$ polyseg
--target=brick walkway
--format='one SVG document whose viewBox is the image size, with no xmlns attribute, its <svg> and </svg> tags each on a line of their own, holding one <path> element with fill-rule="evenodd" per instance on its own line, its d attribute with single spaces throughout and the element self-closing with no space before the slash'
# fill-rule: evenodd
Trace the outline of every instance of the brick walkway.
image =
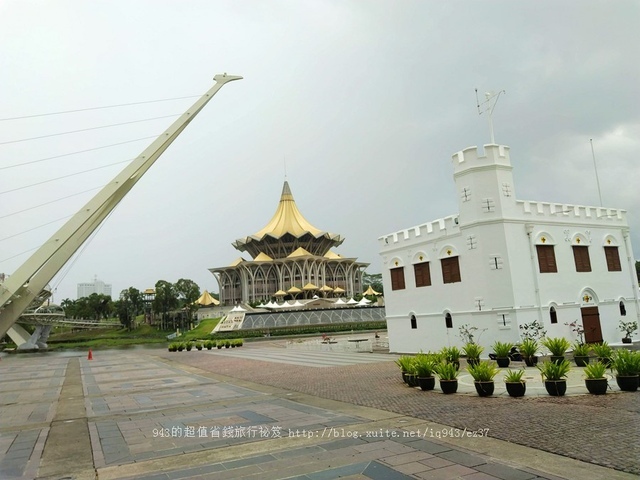
<svg viewBox="0 0 640 480">
<path fill-rule="evenodd" d="M 241 359 L 230 360 L 221 356 L 194 353 L 173 355 L 168 353 L 164 357 L 211 371 L 237 378 L 320 397 L 389 411 L 463 429 L 488 429 L 491 437 L 640 475 L 640 392 L 610 394 L 602 396 L 587 395 L 566 397 L 510 398 L 495 397 L 485 398 L 463 395 L 443 395 L 437 391 L 425 392 L 403 386 L 397 367 L 391 362 L 345 366 L 322 369 Z M 248 348 L 262 348 L 248 344 Z"/>
<path fill-rule="evenodd" d="M 169 353 L 162 349 L 95 351 L 93 361 L 75 353 L 3 356 L 0 367 L 0 479 L 151 480 L 190 479 L 292 479 L 319 480 L 336 478 L 386 480 L 427 479 L 502 480 L 549 480 L 568 479 L 627 480 L 635 477 L 638 440 L 635 429 L 610 423 L 626 418 L 637 420 L 637 394 L 609 394 L 605 398 L 587 397 L 511 399 L 507 398 L 482 399 L 468 394 L 450 396 L 408 388 L 402 383 L 393 361 L 318 367 L 241 358 L 204 351 Z M 567 458 L 524 446 L 538 435 L 544 440 L 533 446 L 558 451 Z M 606 409 L 609 420 L 598 430 L 597 414 Z M 262 356 L 266 344 L 243 346 Z M 574 460 L 593 455 L 601 466 Z"/>
</svg>

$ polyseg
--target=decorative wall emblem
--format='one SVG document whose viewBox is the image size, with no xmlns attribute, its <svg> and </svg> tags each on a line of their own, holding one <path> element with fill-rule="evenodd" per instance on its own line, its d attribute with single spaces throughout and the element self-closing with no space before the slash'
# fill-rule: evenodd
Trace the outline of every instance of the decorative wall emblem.
<svg viewBox="0 0 640 480">
<path fill-rule="evenodd" d="M 506 197 L 510 197 L 511 195 L 511 188 L 509 184 L 505 182 L 506 183 L 502 183 L 502 191 L 504 196 Z"/>
<path fill-rule="evenodd" d="M 452 251 L 453 250 L 448 249 L 447 251 L 447 255 L 451 255 Z"/>
<path fill-rule="evenodd" d="M 394 263 L 397 268 L 398 265 L 398 261 L 395 261 Z"/>
<path fill-rule="evenodd" d="M 583 296 L 583 300 L 585 303 L 589 303 L 592 299 L 592 297 L 590 295 L 586 294 Z"/>
<path fill-rule="evenodd" d="M 577 237 L 576 239 L 576 243 L 579 244 L 581 243 L 581 241 L 580 237 Z"/>
<path fill-rule="evenodd" d="M 485 213 L 491 212 L 495 211 L 495 203 L 493 199 L 491 198 L 484 198 L 482 201 L 482 208 Z"/>
<path fill-rule="evenodd" d="M 421 255 L 419 257 L 420 262 L 421 261 L 422 261 L 424 257 Z"/>
<path fill-rule="evenodd" d="M 609 244 L 611 244 L 611 239 L 607 239 L 607 244 L 611 245 Z"/>
<path fill-rule="evenodd" d="M 570 231 L 571 230 L 567 229 L 562 232 L 565 234 L 565 240 L 566 242 L 570 242 L 571 240 L 570 235 Z"/>
<path fill-rule="evenodd" d="M 467 243 L 468 249 L 476 249 L 477 247 L 477 243 L 476 236 L 474 235 L 469 235 L 467 238 Z"/>
<path fill-rule="evenodd" d="M 540 239 L 543 244 L 546 243 L 546 237 L 542 236 L 544 237 L 540 237 L 542 238 Z"/>
</svg>

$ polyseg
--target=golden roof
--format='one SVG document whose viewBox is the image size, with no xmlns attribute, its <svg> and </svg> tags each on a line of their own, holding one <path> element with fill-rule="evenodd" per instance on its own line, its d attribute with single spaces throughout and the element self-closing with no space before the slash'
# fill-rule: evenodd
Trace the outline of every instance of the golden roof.
<svg viewBox="0 0 640 480">
<path fill-rule="evenodd" d="M 303 290 L 308 291 L 313 290 L 317 290 L 318 288 L 317 286 L 310 282 L 303 287 Z"/>
<path fill-rule="evenodd" d="M 287 182 L 285 180 L 280 201 L 276 211 L 272 218 L 266 226 L 252 236 L 256 238 L 261 239 L 267 235 L 277 238 L 279 238 L 288 233 L 298 238 L 308 233 L 318 237 L 326 233 L 318 229 L 312 225 L 306 220 L 298 209 Z"/>
<path fill-rule="evenodd" d="M 342 256 L 332 251 L 328 251 L 324 256 L 325 258 L 334 259 L 338 259 L 343 258 Z"/>
<path fill-rule="evenodd" d="M 254 258 L 254 261 L 273 261 L 273 259 L 265 253 L 261 252 L 259 255 Z"/>
<path fill-rule="evenodd" d="M 207 290 L 205 290 L 198 300 L 197 299 L 196 303 L 204 306 L 212 305 L 220 305 L 220 302 L 211 296 Z"/>
<path fill-rule="evenodd" d="M 293 286 L 286 291 L 289 293 L 301 293 L 302 291 L 301 289 L 295 286 Z"/>
<path fill-rule="evenodd" d="M 293 252 L 289 255 L 288 254 L 287 258 L 291 258 L 305 256 L 309 256 L 313 255 L 302 247 L 299 247 Z"/>
<path fill-rule="evenodd" d="M 274 296 L 283 296 L 287 295 L 287 292 L 286 292 L 282 290 L 277 290 L 279 291 L 275 292 Z"/>
<path fill-rule="evenodd" d="M 233 267 L 234 267 L 245 261 L 242 257 L 238 257 L 238 258 L 228 266 Z"/>
</svg>

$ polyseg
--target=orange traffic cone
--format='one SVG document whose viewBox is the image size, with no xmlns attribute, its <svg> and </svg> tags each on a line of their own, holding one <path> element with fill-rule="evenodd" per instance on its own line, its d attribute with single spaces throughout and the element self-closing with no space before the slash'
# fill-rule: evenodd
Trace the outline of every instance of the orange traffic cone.
<svg viewBox="0 0 640 480">
<path fill-rule="evenodd" d="M 88 360 L 93 360 L 93 357 L 91 349 L 89 349 L 88 356 Z"/>
</svg>

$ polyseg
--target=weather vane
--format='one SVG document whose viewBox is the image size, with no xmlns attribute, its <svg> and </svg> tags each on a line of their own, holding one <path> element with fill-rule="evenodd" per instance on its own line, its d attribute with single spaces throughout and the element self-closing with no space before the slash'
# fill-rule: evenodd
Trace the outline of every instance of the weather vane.
<svg viewBox="0 0 640 480">
<path fill-rule="evenodd" d="M 505 90 L 502 90 L 497 93 L 493 92 L 485 92 L 485 102 L 480 103 L 478 96 L 478 88 L 475 89 L 477 103 L 478 113 L 480 115 L 487 112 L 487 116 L 490 130 L 491 144 L 495 144 L 494 132 L 492 118 L 492 114 L 494 109 L 501 94 L 505 93 L 506 94 Z"/>
</svg>

